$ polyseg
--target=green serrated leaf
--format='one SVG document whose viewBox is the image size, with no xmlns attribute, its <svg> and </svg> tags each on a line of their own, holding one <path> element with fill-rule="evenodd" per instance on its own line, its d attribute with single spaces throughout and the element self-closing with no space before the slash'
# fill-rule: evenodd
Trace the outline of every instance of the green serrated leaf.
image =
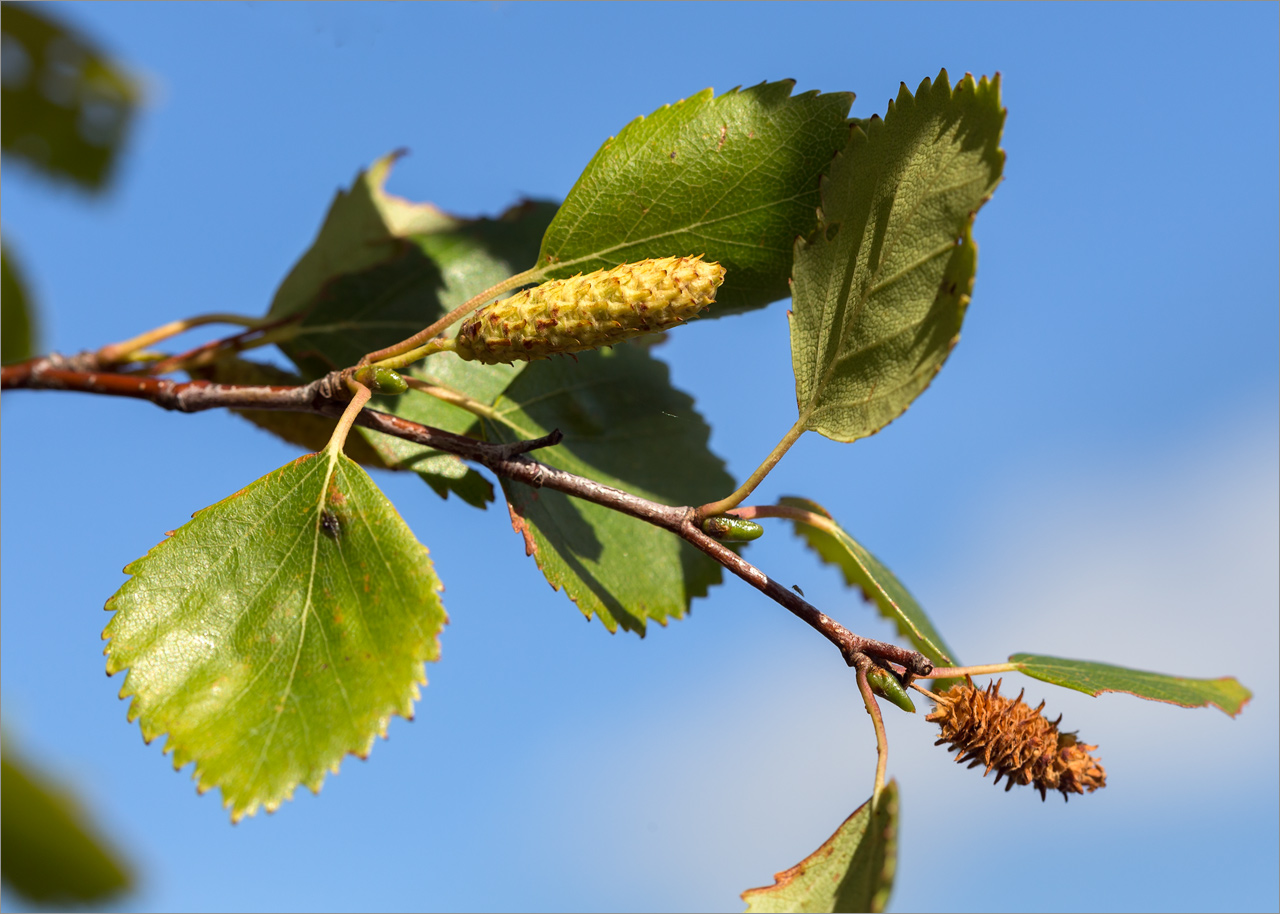
<svg viewBox="0 0 1280 914">
<path fill-rule="evenodd" d="M 936 82 L 923 81 L 913 98 L 904 85 L 884 118 L 854 129 L 848 145 L 832 164 L 823 186 L 819 228 L 811 237 L 797 241 L 793 282 L 792 349 L 800 425 L 838 441 L 852 441 L 874 433 L 902 413 L 937 374 L 958 337 L 976 269 L 976 249 L 970 234 L 974 215 L 1000 180 L 1004 155 L 998 146 L 1005 114 L 999 102 L 999 80 L 975 82 L 968 74 L 953 91 L 944 69 Z"/>
<path fill-rule="evenodd" d="M 1020 671 L 1031 677 L 1096 696 L 1104 692 L 1125 692 L 1142 698 L 1190 707 L 1215 706 L 1234 718 L 1252 697 L 1252 693 L 1231 676 L 1214 679 L 1197 679 L 1171 676 L 1099 663 L 1024 653 L 1009 656 L 1009 661 L 1018 665 Z"/>
<path fill-rule="evenodd" d="M 580 353 L 577 361 L 561 358 L 531 363 L 494 404 L 492 415 L 482 421 L 487 439 L 505 442 L 538 437 L 558 428 L 565 434 L 562 444 L 534 452 L 537 460 L 653 500 L 673 505 L 697 505 L 734 486 L 721 461 L 707 449 L 709 430 L 690 397 L 671 386 L 667 367 L 638 346 L 621 345 L 610 350 Z M 611 632 L 619 626 L 643 634 L 648 620 L 665 621 L 683 616 L 694 597 L 702 596 L 721 579 L 721 567 L 669 532 L 615 511 L 554 492 L 502 480 L 514 525 L 552 587 L 563 590 L 589 619 L 596 614 Z"/>
<path fill-rule="evenodd" d="M 108 674 L 129 668 L 120 697 L 133 697 L 128 718 L 138 720 L 146 741 L 166 733 L 176 769 L 194 760 L 199 791 L 219 786 L 234 821 L 263 807 L 272 812 L 301 783 L 318 792 L 327 771 L 336 771 L 345 753 L 366 756 L 393 714 L 409 717 L 424 676 L 424 662 L 439 657 L 438 634 L 447 620 L 437 592 L 442 588 L 426 552 L 366 473 L 341 453 L 333 450 L 302 457 L 205 510 L 125 570 L 131 577 L 106 606 L 115 614 L 105 631 Z"/>
<path fill-rule="evenodd" d="M 0 843 L 3 847 L 0 868 L 4 881 L 30 900 L 45 904 L 97 902 L 130 888 L 132 878 L 117 852 L 95 834 L 73 797 L 6 751 L 0 762 Z"/>
<path fill-rule="evenodd" d="M 657 257 L 700 254 L 725 266 L 727 274 L 710 316 L 761 306 L 787 296 L 794 238 L 814 229 L 819 176 L 849 138 L 847 116 L 853 94 L 808 92 L 791 98 L 793 80 L 734 90 L 714 98 L 711 88 L 633 121 L 601 147 L 583 172 L 547 231 L 537 262 L 548 280 Z"/>
<path fill-rule="evenodd" d="M 909 639 L 915 648 L 939 666 L 954 666 L 952 653 L 916 600 L 894 574 L 839 526 L 824 507 L 808 499 L 797 497 L 782 497 L 779 504 L 806 512 L 809 516 L 805 521 L 793 519 L 795 531 L 822 560 L 839 567 L 848 586 L 859 588 L 866 599 L 874 603 L 882 616 L 894 622 L 900 635 Z"/>
<path fill-rule="evenodd" d="M 749 914 L 770 912 L 882 912 L 891 892 L 896 864 L 898 807 L 899 794 L 896 781 L 889 781 L 875 805 L 871 799 L 858 808 L 820 848 L 796 866 L 775 874 L 775 885 L 748 890 L 742 893 Z"/>
<path fill-rule="evenodd" d="M 14 267 L 12 254 L 5 245 L 0 251 L 0 363 L 5 364 L 26 360 L 33 355 L 35 347 L 31 305 L 21 275 Z"/>
<path fill-rule="evenodd" d="M 141 95 L 135 81 L 82 34 L 51 17 L 47 5 L 4 3 L 1 26 L 4 37 L 5 72 L 0 92 L 0 141 L 5 152 L 14 154 L 50 177 L 69 180 L 83 189 L 98 192 L 108 184 Z"/>
</svg>

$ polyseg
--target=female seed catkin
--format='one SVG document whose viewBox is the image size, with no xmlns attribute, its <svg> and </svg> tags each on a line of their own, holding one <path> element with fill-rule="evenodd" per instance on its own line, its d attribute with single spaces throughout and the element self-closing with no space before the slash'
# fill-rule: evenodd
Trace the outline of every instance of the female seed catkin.
<svg viewBox="0 0 1280 914">
<path fill-rule="evenodd" d="M 461 358 L 489 364 L 546 358 L 556 353 L 570 353 L 612 345 L 640 335 L 662 331 L 685 321 L 712 304 L 725 272 L 722 265 L 695 257 L 667 257 L 642 261 L 561 280 L 551 281 L 485 307 L 463 323 L 452 346 Z"/>
<path fill-rule="evenodd" d="M 950 744 L 950 748 L 959 750 L 958 762 L 970 761 L 969 768 L 986 765 L 985 774 L 996 769 L 995 784 L 1007 776 L 1006 791 L 1016 784 L 1033 785 L 1044 800 L 1049 790 L 1058 790 L 1066 800 L 1072 793 L 1083 794 L 1106 786 L 1105 770 L 1090 752 L 1098 747 L 1080 742 L 1074 733 L 1059 731 L 1061 716 L 1054 722 L 1041 716 L 1045 702 L 1033 709 L 1022 701 L 1022 693 L 1014 700 L 999 694 L 1001 680 L 978 689 L 967 676 L 965 681 L 940 694 L 936 708 L 925 719 L 940 724 L 941 733 L 936 745 Z"/>
</svg>

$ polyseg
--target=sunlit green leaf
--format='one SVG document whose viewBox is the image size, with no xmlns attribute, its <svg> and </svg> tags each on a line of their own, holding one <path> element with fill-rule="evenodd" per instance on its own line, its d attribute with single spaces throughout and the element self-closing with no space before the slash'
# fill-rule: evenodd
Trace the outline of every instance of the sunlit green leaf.
<svg viewBox="0 0 1280 914">
<path fill-rule="evenodd" d="M 742 895 L 751 914 L 770 912 L 882 912 L 891 892 L 896 865 L 898 788 L 892 780 L 885 787 L 876 805 L 870 800 L 856 810 L 820 848 L 796 866 L 775 875 L 775 885 L 744 891 Z"/>
<path fill-rule="evenodd" d="M 164 733 L 176 768 L 193 761 L 200 791 L 219 786 L 235 820 L 263 806 L 272 811 L 301 783 L 315 791 L 347 752 L 366 756 L 393 714 L 410 716 L 427 661 L 436 659 L 445 615 L 437 593 L 441 588 L 425 550 L 365 473 L 342 453 L 328 451 L 302 457 L 205 510 L 125 570 L 131 577 L 106 606 L 115 613 L 105 632 L 108 673 L 129 669 L 120 696 L 133 697 L 128 717 L 139 720 L 146 741 Z"/>
<path fill-rule="evenodd" d="M 909 639 L 915 648 L 939 666 L 954 666 L 953 655 L 917 601 L 891 571 L 881 563 L 837 524 L 826 509 L 811 500 L 797 497 L 783 497 L 779 504 L 809 513 L 807 520 L 793 520 L 795 531 L 822 560 L 839 568 L 849 586 L 859 588 L 867 600 L 873 602 L 883 616 L 894 622 L 900 635 Z"/>
<path fill-rule="evenodd" d="M 547 232 L 537 262 L 549 280 L 650 258 L 700 254 L 723 265 L 728 273 L 710 315 L 759 306 L 787 296 L 794 239 L 815 227 L 819 176 L 850 135 L 846 116 L 854 96 L 848 93 L 790 95 L 794 82 L 782 80 L 715 96 L 710 89 L 633 121 L 602 146 L 584 170 Z"/>
<path fill-rule="evenodd" d="M 1190 707 L 1214 706 L 1231 716 L 1237 715 L 1253 695 L 1233 677 L 1198 679 L 1171 676 L 1099 663 L 1023 653 L 1011 655 L 1009 661 L 1018 664 L 1020 671 L 1031 677 L 1096 696 L 1104 692 L 1125 692 L 1143 698 Z"/>
<path fill-rule="evenodd" d="M 130 887 L 132 877 L 114 849 L 97 836 L 69 792 L 51 783 L 7 750 L 0 762 L 0 843 L 3 847 L 0 868 L 4 881 L 32 901 L 46 904 L 99 902 Z"/>
<path fill-rule="evenodd" d="M 136 82 L 83 35 L 59 22 L 48 4 L 3 3 L 0 28 L 3 34 L 3 79 L 0 83 L 0 132 L 3 148 L 52 177 L 67 179 L 87 190 L 100 190 L 108 183 L 140 97 Z"/>
<path fill-rule="evenodd" d="M 5 246 L 0 253 L 0 325 L 0 363 L 7 364 L 31 358 L 34 350 L 34 333 L 31 304 L 22 278 L 15 268 L 10 250 Z"/>
<path fill-rule="evenodd" d="M 709 430 L 690 397 L 670 386 L 667 368 L 641 348 L 627 344 L 609 350 L 580 353 L 577 362 L 563 357 L 531 364 L 494 404 L 492 416 L 482 421 L 487 439 L 503 442 L 538 437 L 558 428 L 565 434 L 561 445 L 536 451 L 532 456 L 545 463 L 668 505 L 698 505 L 734 487 L 721 461 L 708 450 Z M 502 480 L 515 527 L 551 585 L 565 592 L 588 618 L 596 614 L 611 632 L 618 627 L 644 633 L 647 621 L 682 617 L 694 597 L 701 596 L 722 577 L 720 567 L 671 533 L 612 510 L 549 490 Z"/>
<path fill-rule="evenodd" d="M 883 121 L 877 118 L 854 130 L 848 145 L 832 164 L 823 186 L 819 229 L 810 237 L 797 242 L 793 285 L 792 350 L 798 407 L 802 426 L 842 442 L 869 436 L 901 414 L 934 378 L 956 341 L 972 288 L 977 252 L 970 235 L 974 214 L 995 188 L 1003 168 L 1003 154 L 998 145 L 1004 119 L 998 80 L 977 82 L 967 75 L 953 91 L 943 70 L 934 84 L 925 79 L 913 98 L 904 85 Z"/>
</svg>

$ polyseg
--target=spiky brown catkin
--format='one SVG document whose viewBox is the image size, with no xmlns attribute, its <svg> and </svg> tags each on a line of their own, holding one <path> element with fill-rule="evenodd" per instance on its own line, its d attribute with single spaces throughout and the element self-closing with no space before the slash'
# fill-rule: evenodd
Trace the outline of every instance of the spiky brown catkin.
<svg viewBox="0 0 1280 914">
<path fill-rule="evenodd" d="M 455 341 L 455 350 L 460 357 L 489 364 L 545 358 L 555 353 L 570 353 L 611 345 L 639 335 L 664 330 L 687 320 L 712 303 L 726 271 L 717 263 L 706 263 L 698 256 L 651 259 L 543 284 L 487 306 L 461 325 Z"/>
<path fill-rule="evenodd" d="M 1087 754 L 1098 747 L 1078 742 L 1075 733 L 1062 733 L 1057 729 L 1062 717 L 1051 722 L 1041 715 L 1045 702 L 1034 709 L 1022 702 L 1023 690 L 1015 700 L 999 695 L 1001 679 L 980 690 L 966 677 L 965 683 L 955 685 L 941 695 L 937 708 L 925 718 L 941 725 L 941 737 L 935 744 L 959 750 L 958 762 L 970 761 L 970 768 L 985 764 L 984 776 L 993 769 L 998 772 L 994 783 L 1007 776 L 1006 792 L 1016 784 L 1033 784 L 1045 799 L 1048 790 L 1058 790 L 1066 800 L 1071 793 L 1083 794 L 1105 786 L 1105 771 L 1096 759 Z"/>
</svg>

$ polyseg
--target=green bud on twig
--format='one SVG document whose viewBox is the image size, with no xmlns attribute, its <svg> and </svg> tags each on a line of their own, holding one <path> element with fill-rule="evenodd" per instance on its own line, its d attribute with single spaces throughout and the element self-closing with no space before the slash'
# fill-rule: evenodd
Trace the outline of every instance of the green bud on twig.
<svg viewBox="0 0 1280 914">
<path fill-rule="evenodd" d="M 355 380 L 369 388 L 373 394 L 392 395 L 398 395 L 404 393 L 408 388 L 407 383 L 399 373 L 390 368 L 371 366 L 366 366 L 357 370 L 354 375 Z"/>
<path fill-rule="evenodd" d="M 872 666 L 867 673 L 867 678 L 873 692 L 907 712 L 914 713 L 915 707 L 909 695 L 894 674 L 880 667 Z"/>
<path fill-rule="evenodd" d="M 570 353 L 612 345 L 640 335 L 662 331 L 685 321 L 713 303 L 717 288 L 723 281 L 725 270 L 717 263 L 706 263 L 699 256 L 652 259 L 565 279 L 548 282 L 487 306 L 462 324 L 452 347 L 461 358 L 489 364 L 546 358 L 556 353 Z"/>
<path fill-rule="evenodd" d="M 752 521 L 725 515 L 706 518 L 702 523 L 702 531 L 714 539 L 724 542 L 745 542 L 757 539 L 762 535 L 764 531 L 762 526 Z"/>
</svg>

